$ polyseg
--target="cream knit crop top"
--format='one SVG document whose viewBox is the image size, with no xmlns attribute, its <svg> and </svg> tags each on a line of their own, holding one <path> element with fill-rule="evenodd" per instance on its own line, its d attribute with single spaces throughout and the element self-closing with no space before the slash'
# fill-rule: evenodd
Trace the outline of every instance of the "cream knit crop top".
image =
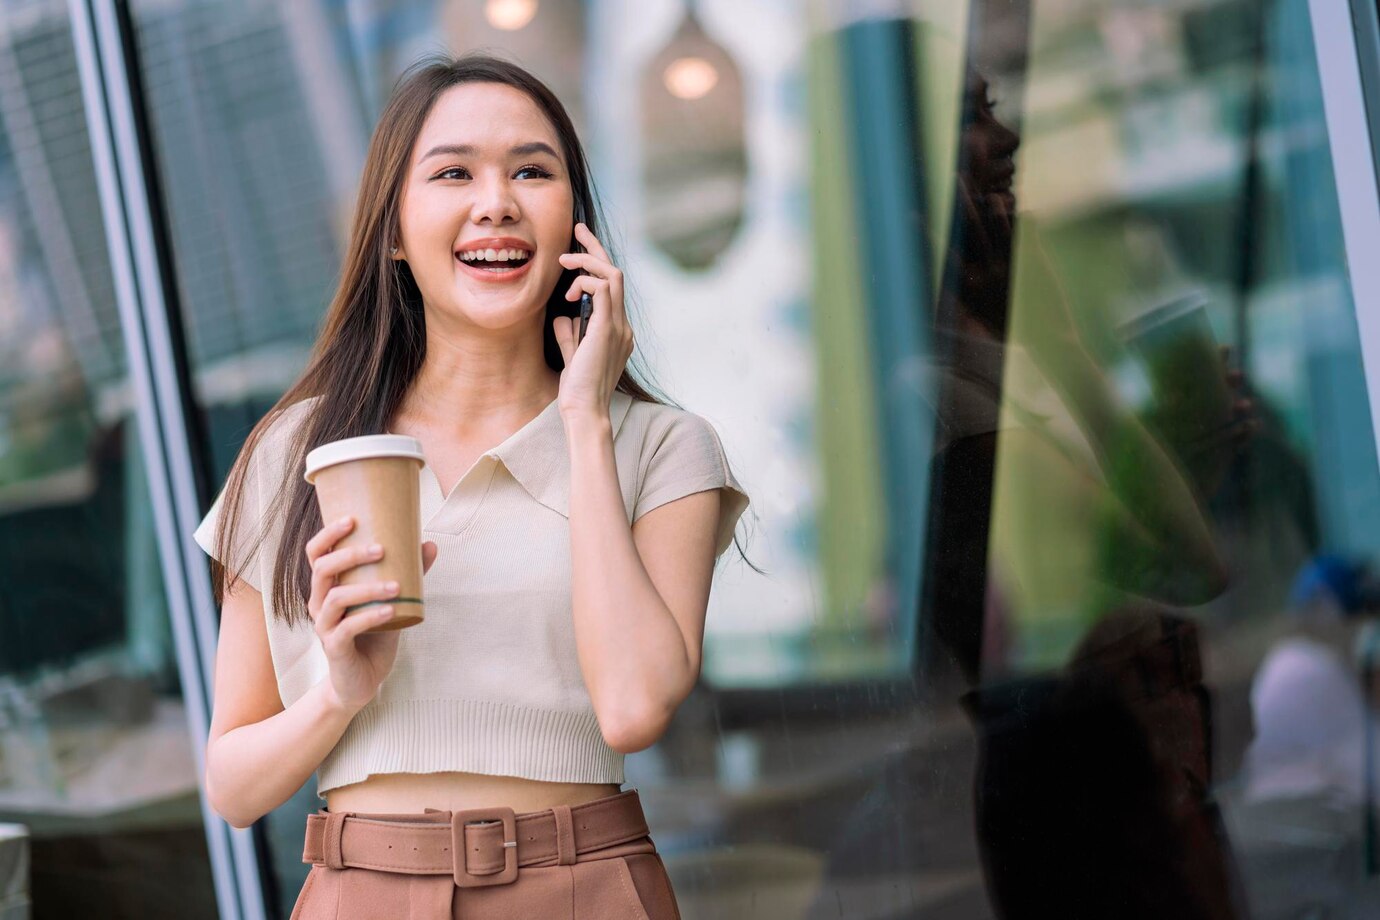
<svg viewBox="0 0 1380 920">
<path fill-rule="evenodd" d="M 425 622 L 401 631 L 396 662 L 373 700 L 358 713 L 317 771 L 317 795 L 378 773 L 474 772 L 570 782 L 623 783 L 623 756 L 604 742 L 577 661 L 573 628 L 568 510 L 569 452 L 558 404 L 554 399 L 540 414 L 478 460 L 446 497 L 429 465 L 419 470 L 422 539 L 438 543 L 438 558 L 424 578 Z M 731 545 L 734 527 L 750 500 L 730 469 L 717 432 L 707 420 L 683 409 L 640 401 L 616 391 L 610 405 L 618 475 L 629 522 L 665 503 L 694 492 L 723 487 L 715 556 Z M 273 616 L 270 572 L 284 525 L 270 520 L 269 531 L 243 578 L 262 594 L 272 660 L 284 708 L 329 674 L 323 650 L 309 622 L 290 629 Z M 287 437 L 309 409 L 310 399 L 291 406 L 273 422 L 250 461 L 241 508 L 260 517 L 285 473 L 302 474 L 284 469 Z M 193 535 L 207 553 L 213 553 L 223 490 Z M 237 535 L 239 563 L 258 530 L 258 520 L 246 520 Z"/>
</svg>

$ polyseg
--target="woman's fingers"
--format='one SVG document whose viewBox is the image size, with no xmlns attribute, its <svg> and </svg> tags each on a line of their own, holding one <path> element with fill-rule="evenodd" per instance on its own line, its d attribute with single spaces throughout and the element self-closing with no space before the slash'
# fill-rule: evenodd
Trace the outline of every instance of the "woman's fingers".
<svg viewBox="0 0 1380 920">
<path fill-rule="evenodd" d="M 606 294 L 610 285 L 608 281 L 593 275 L 578 275 L 565 294 L 565 300 L 576 300 L 582 291 L 587 292 L 597 297 Z"/>
<path fill-rule="evenodd" d="M 438 545 L 434 542 L 425 540 L 422 544 L 423 573 L 425 574 L 430 569 L 438 555 Z"/>
<path fill-rule="evenodd" d="M 305 552 L 312 570 L 311 589 L 308 604 L 308 611 L 314 620 L 322 598 L 331 585 L 331 579 L 318 573 L 316 562 L 353 528 L 354 522 L 352 517 L 346 516 L 321 528 L 306 544 Z"/>
<path fill-rule="evenodd" d="M 582 292 L 588 292 L 593 297 L 593 309 L 584 335 L 595 334 L 597 329 L 607 325 L 618 331 L 621 327 L 610 308 L 610 288 L 608 282 L 592 276 L 582 275 L 577 277 L 566 294 L 566 300 L 577 300 Z M 559 317 L 556 319 L 569 319 L 568 328 L 573 331 L 577 328 L 578 318 Z M 570 337 L 571 345 L 579 345 L 576 339 L 577 333 L 572 331 Z"/>
<path fill-rule="evenodd" d="M 354 547 L 337 550 L 318 556 L 313 564 L 311 602 L 319 606 L 339 575 L 350 568 L 382 558 L 382 548 L 376 544 L 364 546 Z"/>
<path fill-rule="evenodd" d="M 611 306 L 611 312 L 618 315 L 608 317 L 617 324 L 623 321 L 623 272 L 613 263 L 611 258 L 598 239 L 584 223 L 576 223 L 575 236 L 587 252 L 581 253 L 562 253 L 557 258 L 564 267 L 582 269 L 590 275 L 608 283 Z M 567 299 L 575 299 L 568 292 Z"/>
<path fill-rule="evenodd" d="M 354 522 L 352 517 L 348 516 L 322 527 L 306 544 L 305 551 L 309 561 L 314 563 L 317 558 L 327 552 L 336 543 L 353 529 Z"/>
<path fill-rule="evenodd" d="M 598 239 L 583 222 L 576 222 L 574 229 L 575 235 L 585 249 L 599 258 L 611 263 L 611 259 Z"/>
<path fill-rule="evenodd" d="M 383 557 L 383 550 L 380 544 L 372 544 L 339 549 L 318 557 L 313 571 L 327 577 L 334 577 L 353 567 L 377 561 Z"/>
<path fill-rule="evenodd" d="M 605 259 L 590 253 L 572 253 L 562 253 L 557 257 L 563 266 L 572 269 L 582 269 L 591 276 L 608 281 L 613 284 L 621 285 L 622 277 L 622 271 Z"/>
<path fill-rule="evenodd" d="M 316 622 L 317 633 L 323 636 L 329 635 L 342 619 L 350 619 L 363 612 L 358 610 L 346 615 L 346 608 L 371 601 L 388 600 L 398 596 L 399 588 L 396 582 L 370 582 L 356 585 L 338 585 L 330 589 L 320 607 L 320 614 Z M 372 608 L 362 608 L 366 612 Z"/>
<path fill-rule="evenodd" d="M 351 614 L 340 624 L 331 638 L 332 642 L 339 643 L 342 648 L 348 643 L 352 643 L 361 635 L 370 629 L 387 622 L 396 614 L 391 604 L 379 607 L 366 608 Z M 401 631 L 394 630 L 381 633 L 380 637 L 386 640 L 391 637 L 395 642 Z"/>
<path fill-rule="evenodd" d="M 621 341 L 626 345 L 632 345 L 632 328 L 626 321 L 621 302 L 621 295 L 608 281 L 583 274 L 575 279 L 565 296 L 567 300 L 576 300 L 582 291 L 592 294 L 594 307 L 585 335 L 593 334 L 597 328 L 607 326 L 613 338 Z M 574 330 L 576 319 L 557 316 L 556 320 L 569 319 L 568 327 Z"/>
<path fill-rule="evenodd" d="M 553 333 L 562 356 L 563 365 L 569 366 L 573 359 L 576 343 L 575 325 L 579 320 L 558 316 L 553 319 Z"/>
</svg>

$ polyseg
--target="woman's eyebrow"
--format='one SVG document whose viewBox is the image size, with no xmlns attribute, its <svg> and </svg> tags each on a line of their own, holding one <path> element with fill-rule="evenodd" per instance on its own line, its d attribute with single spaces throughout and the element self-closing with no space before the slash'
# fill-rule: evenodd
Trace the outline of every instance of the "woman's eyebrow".
<svg viewBox="0 0 1380 920">
<path fill-rule="evenodd" d="M 416 161 L 420 163 L 434 156 L 442 155 L 471 156 L 477 154 L 478 150 L 475 146 L 466 144 L 442 144 L 434 147 Z M 556 159 L 560 158 L 556 151 L 546 143 L 538 141 L 534 141 L 516 145 L 509 150 L 510 154 L 516 156 L 523 156 L 535 153 L 544 153 Z"/>
</svg>

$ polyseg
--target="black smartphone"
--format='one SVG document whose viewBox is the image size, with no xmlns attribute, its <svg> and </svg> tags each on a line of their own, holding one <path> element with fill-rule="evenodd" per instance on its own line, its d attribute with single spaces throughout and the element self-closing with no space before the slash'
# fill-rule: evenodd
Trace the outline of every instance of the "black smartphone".
<svg viewBox="0 0 1380 920">
<path fill-rule="evenodd" d="M 577 347 L 584 337 L 589 319 L 592 313 L 592 296 L 587 292 L 581 292 L 579 304 L 579 322 L 577 334 Z M 588 227 L 588 222 L 583 207 L 577 204 L 574 215 L 574 220 Z M 583 253 L 587 251 L 572 235 L 572 252 Z M 589 274 L 582 269 L 577 269 L 575 274 L 580 275 Z"/>
<path fill-rule="evenodd" d="M 592 312 L 592 298 L 590 294 L 586 292 L 582 292 L 580 299 L 580 319 L 577 337 L 577 346 L 582 340 L 586 332 L 587 324 Z"/>
</svg>

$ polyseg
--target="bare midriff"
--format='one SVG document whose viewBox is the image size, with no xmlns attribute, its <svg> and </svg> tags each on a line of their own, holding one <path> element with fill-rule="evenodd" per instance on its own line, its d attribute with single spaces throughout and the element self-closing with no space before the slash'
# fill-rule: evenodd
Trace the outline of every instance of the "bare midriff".
<svg viewBox="0 0 1380 920">
<path fill-rule="evenodd" d="M 375 813 L 419 813 L 429 808 L 451 811 L 480 807 L 509 806 L 517 814 L 545 809 L 557 804 L 576 805 L 622 791 L 620 784 L 546 782 L 519 777 L 459 772 L 439 772 L 423 774 L 374 774 L 364 781 L 328 790 L 325 794 L 328 811 L 335 812 Z"/>
</svg>

